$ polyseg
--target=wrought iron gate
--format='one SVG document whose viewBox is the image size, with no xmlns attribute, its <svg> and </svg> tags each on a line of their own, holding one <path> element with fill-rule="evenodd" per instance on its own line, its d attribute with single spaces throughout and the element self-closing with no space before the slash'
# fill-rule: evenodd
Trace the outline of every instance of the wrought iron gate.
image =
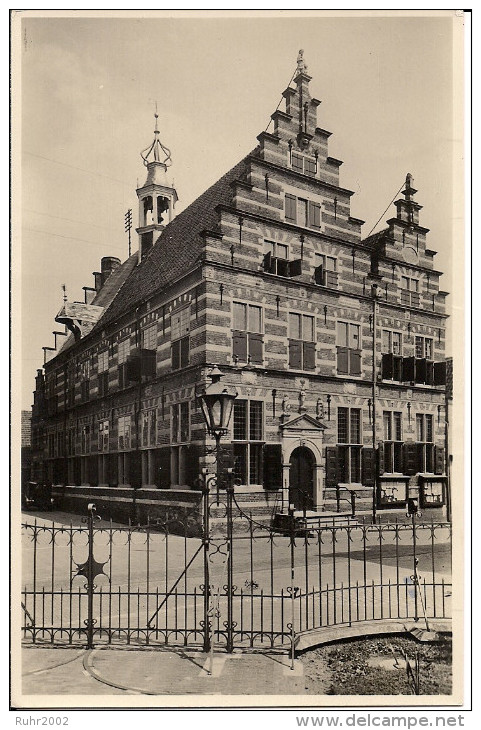
<svg viewBox="0 0 481 730">
<path fill-rule="evenodd" d="M 23 639 L 36 644 L 87 644 L 197 645 L 208 651 L 214 643 L 230 652 L 235 647 L 292 647 L 296 636 L 310 630 L 377 619 L 449 618 L 451 614 L 450 524 L 417 521 L 379 525 L 356 523 L 299 528 L 292 519 L 286 535 L 258 522 L 239 505 L 233 488 L 212 493 L 214 477 L 205 477 L 203 487 L 203 534 L 200 538 L 188 537 L 189 525 L 173 518 L 143 526 L 118 526 L 98 524 L 94 506 L 90 506 L 85 526 L 61 525 L 44 521 L 23 524 Z"/>
</svg>

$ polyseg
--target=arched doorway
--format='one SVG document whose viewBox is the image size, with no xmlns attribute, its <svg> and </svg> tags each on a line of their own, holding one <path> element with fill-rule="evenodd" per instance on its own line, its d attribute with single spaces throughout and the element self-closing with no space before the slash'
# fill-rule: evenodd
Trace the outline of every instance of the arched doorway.
<svg viewBox="0 0 481 730">
<path fill-rule="evenodd" d="M 312 510 L 315 504 L 314 495 L 314 473 L 315 459 L 313 453 L 306 447 L 302 446 L 294 449 L 290 458 L 289 481 L 289 502 L 298 510 Z"/>
</svg>

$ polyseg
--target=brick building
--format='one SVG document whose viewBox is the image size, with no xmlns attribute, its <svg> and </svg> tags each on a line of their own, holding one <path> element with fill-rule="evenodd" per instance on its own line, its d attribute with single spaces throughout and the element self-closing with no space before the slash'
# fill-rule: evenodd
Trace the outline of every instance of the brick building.
<svg viewBox="0 0 481 730">
<path fill-rule="evenodd" d="M 362 239 L 362 221 L 350 215 L 351 191 L 339 186 L 340 161 L 328 155 L 329 132 L 316 125 L 319 101 L 310 95 L 310 79 L 301 53 L 293 85 L 284 91 L 285 110 L 272 113 L 273 131 L 259 134 L 256 148 L 181 213 L 174 216 L 177 193 L 166 177 L 171 158 L 156 129 L 153 144 L 142 153 L 148 177 L 139 190 L 139 250 L 125 261 L 105 257 L 83 304 L 65 302 L 57 318 L 70 332 L 37 376 L 33 414 L 34 472 L 64 486 L 69 495 L 95 494 L 108 501 L 133 497 L 149 505 L 162 498 L 172 504 L 193 501 L 199 468 L 209 461 L 204 448 L 210 443 L 195 393 L 208 382 L 210 369 L 217 364 L 238 393 L 225 451 L 232 454 L 240 492 L 262 493 L 272 509 L 284 510 L 289 502 L 314 511 L 347 509 L 354 490 L 360 509 L 405 509 L 408 496 L 419 497 L 423 508 L 443 506 L 445 498 L 445 293 L 439 289 L 440 272 L 433 267 L 435 252 L 428 246 L 411 174 L 383 231 Z"/>
</svg>

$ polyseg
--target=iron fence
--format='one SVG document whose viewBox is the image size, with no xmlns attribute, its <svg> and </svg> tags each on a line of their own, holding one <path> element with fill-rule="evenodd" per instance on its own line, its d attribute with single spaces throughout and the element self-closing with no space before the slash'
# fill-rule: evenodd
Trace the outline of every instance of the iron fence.
<svg viewBox="0 0 481 730">
<path fill-rule="evenodd" d="M 305 529 L 291 519 L 288 534 L 280 534 L 248 514 L 236 502 L 232 488 L 215 498 L 206 486 L 204 493 L 204 533 L 202 538 L 189 537 L 176 517 L 174 533 L 168 515 L 165 521 L 142 526 L 97 524 L 95 510 L 91 509 L 85 526 L 63 525 L 36 520 L 22 525 L 23 549 L 23 640 L 38 644 L 127 644 L 201 646 L 207 651 L 214 643 L 224 645 L 229 652 L 235 647 L 289 647 L 300 633 L 332 626 L 387 619 L 451 618 L 451 526 L 447 523 L 426 523 L 412 519 L 411 523 L 326 525 Z M 224 520 L 225 530 L 214 529 L 211 515 L 215 513 L 215 525 Z"/>
</svg>

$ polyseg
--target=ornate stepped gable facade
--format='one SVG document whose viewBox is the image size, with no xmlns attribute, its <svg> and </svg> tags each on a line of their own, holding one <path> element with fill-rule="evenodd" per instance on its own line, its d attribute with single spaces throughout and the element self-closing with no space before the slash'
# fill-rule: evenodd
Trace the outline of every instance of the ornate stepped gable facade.
<svg viewBox="0 0 481 730">
<path fill-rule="evenodd" d="M 166 179 L 171 154 L 160 142 L 157 125 L 153 144 L 142 154 L 148 171 L 145 185 L 139 189 L 139 250 L 124 262 L 105 258 L 85 301 L 102 309 L 94 326 L 70 335 L 37 376 L 33 417 L 34 476 L 65 484 L 194 489 L 209 442 L 195 391 L 208 382 L 209 369 L 216 363 L 238 391 L 230 433 L 223 441 L 234 462 L 240 492 L 274 490 L 284 508 L 288 503 L 314 510 L 337 509 L 355 490 L 360 507 L 380 509 L 405 506 L 408 497 L 420 497 L 423 507 L 441 506 L 445 499 L 445 292 L 439 290 L 440 272 L 433 267 L 435 253 L 426 243 L 428 229 L 421 227 L 412 176 L 408 175 L 394 215 L 383 230 L 363 240 L 362 221 L 349 215 L 352 192 L 339 185 L 340 160 L 328 156 L 329 132 L 316 125 L 319 101 L 310 95 L 310 79 L 301 53 L 293 86 L 285 90 L 285 110 L 273 113 L 273 131 L 260 133 L 256 148 L 175 218 L 176 192 Z M 72 318 L 59 318 L 75 331 Z"/>
</svg>

